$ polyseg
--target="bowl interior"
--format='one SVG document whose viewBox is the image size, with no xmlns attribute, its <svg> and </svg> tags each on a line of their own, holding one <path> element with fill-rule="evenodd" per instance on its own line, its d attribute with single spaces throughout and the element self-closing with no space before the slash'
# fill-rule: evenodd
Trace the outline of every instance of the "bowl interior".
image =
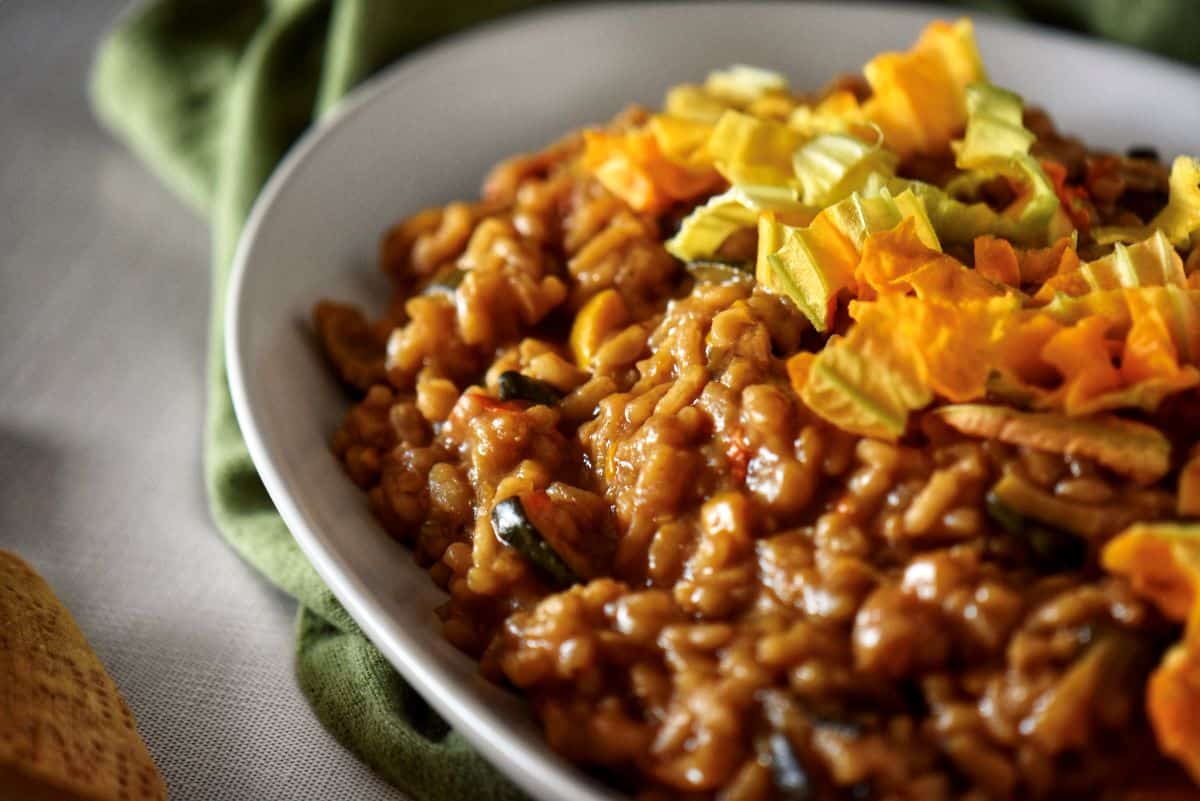
<svg viewBox="0 0 1200 801">
<path fill-rule="evenodd" d="M 506 155 L 536 149 L 571 128 L 604 120 L 631 101 L 655 106 L 669 85 L 701 78 L 712 68 L 741 62 L 779 69 L 798 87 L 818 87 L 840 72 L 855 70 L 876 51 L 905 48 L 936 11 L 862 5 L 716 4 L 593 5 L 519 17 L 492 25 L 406 59 L 351 97 L 333 117 L 299 143 L 260 197 L 238 250 L 228 307 L 230 381 L 238 417 L 257 466 L 286 522 L 322 576 L 383 652 L 447 719 L 533 796 L 558 801 L 591 801 L 617 797 L 547 751 L 519 698 L 478 678 L 475 664 L 443 641 L 432 611 L 444 598 L 405 550 L 389 540 L 368 516 L 363 496 L 344 476 L 327 446 L 350 401 L 319 358 L 307 321 L 313 302 L 330 297 L 379 309 L 388 289 L 374 267 L 378 238 L 391 223 L 422 208 L 476 195 L 485 170 Z M 1051 110 L 1060 126 L 1094 144 L 1121 149 L 1130 144 L 1155 143 L 1165 155 L 1200 149 L 1200 79 L 1192 72 L 1152 58 L 1063 35 L 979 18 L 976 30 L 992 78 Z"/>
</svg>

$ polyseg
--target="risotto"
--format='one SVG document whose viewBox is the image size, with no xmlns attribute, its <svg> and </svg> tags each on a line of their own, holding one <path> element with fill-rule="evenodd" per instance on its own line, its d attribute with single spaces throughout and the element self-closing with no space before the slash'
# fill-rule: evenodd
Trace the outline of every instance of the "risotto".
<svg viewBox="0 0 1200 801">
<path fill-rule="evenodd" d="M 966 21 L 932 24 L 908 52 L 883 54 L 818 93 L 799 94 L 777 73 L 739 65 L 670 91 L 660 112 L 631 107 L 606 124 L 501 163 L 485 180 L 481 199 L 424 210 L 386 232 L 379 257 L 395 293 L 378 319 L 331 300 L 315 306 L 315 327 L 334 372 L 358 396 L 332 446 L 386 533 L 408 544 L 449 598 L 437 612 L 449 641 L 478 658 L 486 675 L 523 693 L 553 748 L 636 798 L 734 801 L 1200 799 L 1200 524 L 1200 258 L 1200 162 L 1183 156 L 1168 167 L 1146 146 L 1119 155 L 1092 151 L 987 78 Z"/>
</svg>

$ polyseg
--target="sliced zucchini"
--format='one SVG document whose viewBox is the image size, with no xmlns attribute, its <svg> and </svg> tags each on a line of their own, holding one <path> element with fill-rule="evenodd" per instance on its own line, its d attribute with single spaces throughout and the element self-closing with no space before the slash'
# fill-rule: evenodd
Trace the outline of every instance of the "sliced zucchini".
<svg viewBox="0 0 1200 801">
<path fill-rule="evenodd" d="M 502 372 L 498 378 L 499 400 L 504 401 L 516 400 L 527 401 L 536 405 L 554 406 L 564 397 L 560 391 L 548 383 L 525 375 L 515 370 Z"/>
<path fill-rule="evenodd" d="M 866 729 L 858 721 L 822 715 L 810 715 L 809 720 L 814 729 L 833 732 L 847 738 L 854 738 L 862 736 Z"/>
<path fill-rule="evenodd" d="M 985 498 L 985 506 L 988 517 L 1008 533 L 1016 535 L 1024 535 L 1027 526 L 1027 522 L 1024 517 L 1003 503 L 994 492 L 988 492 Z"/>
<path fill-rule="evenodd" d="M 577 576 L 531 521 L 519 497 L 514 496 L 502 500 L 492 508 L 492 522 L 495 533 L 502 542 L 517 551 L 553 585 L 565 587 L 578 582 Z"/>
<path fill-rule="evenodd" d="M 1155 147 L 1147 145 L 1136 145 L 1128 148 L 1126 152 L 1126 157 L 1130 159 L 1144 160 L 1148 161 L 1157 162 L 1161 161 L 1161 157 L 1158 150 Z"/>
<path fill-rule="evenodd" d="M 1086 541 L 1075 535 L 1030 520 L 1005 503 L 993 490 L 987 494 L 985 501 L 986 512 L 990 519 L 1007 532 L 1026 541 L 1040 568 L 1047 571 L 1080 569 L 1086 563 L 1088 548 Z"/>
<path fill-rule="evenodd" d="M 815 801 L 819 796 L 819 788 L 815 778 L 796 753 L 788 737 L 783 732 L 776 732 L 767 737 L 767 748 L 773 781 L 779 796 L 784 801 Z"/>
<path fill-rule="evenodd" d="M 1130 631 L 1101 624 L 1093 628 L 1091 644 L 1064 672 L 1046 702 L 1037 704 L 1033 713 L 1028 719 L 1029 737 L 1035 744 L 1080 743 L 1080 729 L 1088 722 L 1087 713 L 1099 714 L 1098 709 L 1104 700 L 1123 697 L 1130 702 L 1141 703 L 1136 689 L 1143 685 L 1147 671 L 1154 658 L 1146 640 Z"/>
<path fill-rule="evenodd" d="M 1099 536 L 1123 525 L 1124 510 L 1119 510 L 1109 506 L 1086 505 L 1065 501 L 1051 494 L 1014 472 L 1007 470 L 992 489 L 992 493 L 1008 507 L 1027 519 L 1035 520 L 1059 530 L 1087 538 Z"/>
<path fill-rule="evenodd" d="M 1151 426 L 1112 415 L 1071 416 L 1047 412 L 1024 412 L 1004 406 L 966 403 L 945 406 L 932 413 L 950 427 L 969 436 L 991 439 L 1059 454 L 1089 458 L 1114 471 L 1131 478 L 1140 485 L 1149 485 L 1161 479 L 1169 470 L 1171 462 L 1171 443 L 1161 432 Z"/>
<path fill-rule="evenodd" d="M 453 294 L 466 276 L 466 271 L 456 267 L 448 267 L 435 274 L 428 284 L 423 288 L 423 294 Z"/>
</svg>

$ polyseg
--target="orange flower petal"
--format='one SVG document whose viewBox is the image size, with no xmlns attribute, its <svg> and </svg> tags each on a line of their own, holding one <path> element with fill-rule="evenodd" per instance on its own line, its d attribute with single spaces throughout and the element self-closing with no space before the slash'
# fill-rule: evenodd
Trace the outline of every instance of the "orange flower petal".
<svg viewBox="0 0 1200 801">
<path fill-rule="evenodd" d="M 619 134 L 597 131 L 584 131 L 585 146 L 583 164 L 605 187 L 638 211 L 659 212 L 675 202 L 698 197 L 721 186 L 721 177 L 709 167 L 694 169 L 674 162 L 662 153 L 651 129 L 640 129 Z"/>
<path fill-rule="evenodd" d="M 1108 543 L 1101 552 L 1101 563 L 1108 572 L 1127 577 L 1135 592 L 1151 601 L 1169 618 L 1178 622 L 1186 622 L 1196 610 L 1197 587 L 1200 582 L 1200 528 L 1183 524 L 1162 524 L 1144 523 L 1131 526 Z"/>
<path fill-rule="evenodd" d="M 1050 338 L 1043 347 L 1040 355 L 1045 362 L 1055 367 L 1063 377 L 1063 385 L 1060 391 L 1062 407 L 1068 414 L 1089 412 L 1088 403 L 1097 396 L 1120 389 L 1123 385 L 1120 373 L 1112 362 L 1115 343 L 1106 337 L 1111 323 L 1102 317 L 1088 317 L 1071 327 L 1062 330 Z"/>
<path fill-rule="evenodd" d="M 916 218 L 903 219 L 895 228 L 871 234 L 865 242 L 855 275 L 858 286 L 883 294 L 913 291 L 918 297 L 952 300 L 978 299 L 1002 295 L 1004 291 L 981 274 L 968 268 L 956 259 L 926 246 L 919 237 Z"/>
<path fill-rule="evenodd" d="M 974 245 L 975 270 L 981 275 L 993 281 L 1015 287 L 1020 287 L 1022 280 L 1017 254 L 1011 243 L 1006 240 L 988 235 L 975 238 Z"/>
<path fill-rule="evenodd" d="M 1196 646 L 1185 643 L 1172 648 L 1152 675 L 1147 685 L 1146 706 L 1161 750 L 1184 765 L 1195 781 L 1200 782 L 1200 653 L 1196 653 Z"/>
</svg>

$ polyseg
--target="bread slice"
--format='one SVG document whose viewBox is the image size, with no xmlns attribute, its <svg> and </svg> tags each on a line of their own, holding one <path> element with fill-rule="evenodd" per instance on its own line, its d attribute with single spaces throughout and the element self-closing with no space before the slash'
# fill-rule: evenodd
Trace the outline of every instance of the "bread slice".
<svg viewBox="0 0 1200 801">
<path fill-rule="evenodd" d="M 28 564 L 12 553 L 0 549 L 0 801 L 160 801 L 166 798 L 165 785 L 138 733 L 132 715 L 112 681 L 71 616 L 46 583 Z"/>
</svg>

